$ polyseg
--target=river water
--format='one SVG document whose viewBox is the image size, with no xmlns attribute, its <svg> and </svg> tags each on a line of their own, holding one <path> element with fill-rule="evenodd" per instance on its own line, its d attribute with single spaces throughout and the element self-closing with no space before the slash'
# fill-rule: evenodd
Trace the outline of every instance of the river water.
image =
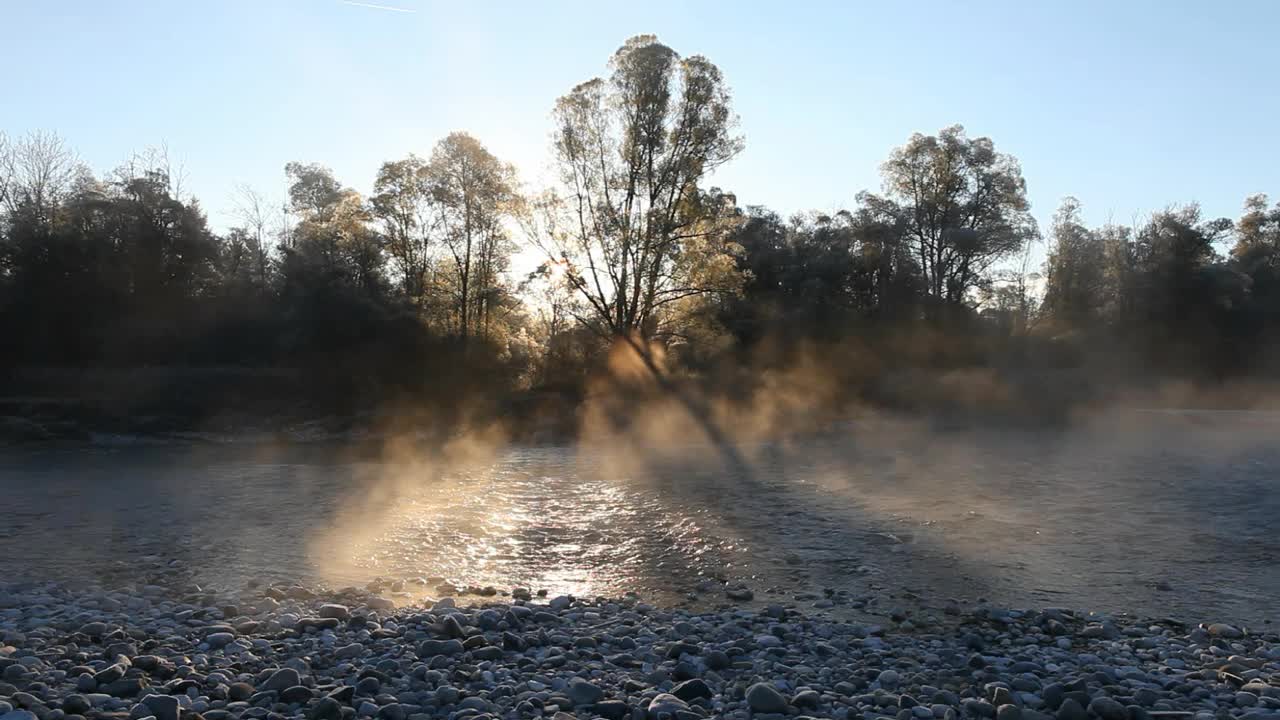
<svg viewBox="0 0 1280 720">
<path fill-rule="evenodd" d="M 652 453 L 603 447 L 500 447 L 470 454 L 465 462 L 413 451 L 359 452 L 333 445 L 278 446 L 180 443 L 12 450 L 0 455 L 0 580 L 126 576 L 154 563 L 178 560 L 203 584 L 232 586 L 250 579 L 315 581 L 338 587 L 382 578 L 425 581 L 408 587 L 430 596 L 438 585 L 546 588 L 551 594 L 614 595 L 632 591 L 657 602 L 679 602 L 707 578 L 746 584 L 765 602 L 831 588 L 862 597 L 917 595 L 935 603 L 985 601 L 1012 607 L 1055 606 L 1255 623 L 1280 617 L 1280 421 L 1270 415 L 1239 413 L 1130 413 L 1069 430 L 929 430 L 904 422 L 856 422 L 822 435 L 739 447 L 740 462 L 726 466 L 722 453 L 696 443 Z"/>
</svg>

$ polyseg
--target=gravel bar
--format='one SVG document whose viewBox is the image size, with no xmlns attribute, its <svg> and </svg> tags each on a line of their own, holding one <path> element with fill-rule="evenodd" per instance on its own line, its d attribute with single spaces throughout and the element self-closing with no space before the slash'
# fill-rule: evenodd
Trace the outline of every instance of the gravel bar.
<svg viewBox="0 0 1280 720">
<path fill-rule="evenodd" d="M 900 614 L 880 625 L 838 617 L 821 608 L 754 604 L 741 589 L 714 609 L 663 609 L 635 598 L 544 598 L 521 588 L 477 598 L 409 602 L 379 587 L 330 590 L 293 585 L 256 585 L 218 593 L 191 584 L 179 589 L 140 582 L 110 589 L 88 584 L 0 584 L 0 720 L 214 720 L 303 718 L 310 720 L 473 718 L 633 719 L 796 718 L 1062 720 L 1280 720 L 1280 640 L 1275 632 L 1221 623 L 1092 614 L 1060 609 L 951 608 L 937 614 Z"/>
</svg>

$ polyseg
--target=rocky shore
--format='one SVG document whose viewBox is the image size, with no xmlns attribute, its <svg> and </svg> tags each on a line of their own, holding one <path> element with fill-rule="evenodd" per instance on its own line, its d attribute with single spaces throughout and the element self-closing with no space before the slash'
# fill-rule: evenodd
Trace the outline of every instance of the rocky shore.
<svg viewBox="0 0 1280 720">
<path fill-rule="evenodd" d="M 819 601 L 803 607 L 753 604 L 740 591 L 713 610 L 662 609 L 629 597 L 619 599 L 545 598 L 521 589 L 460 601 L 448 598 L 401 608 L 382 587 L 330 591 L 296 586 L 247 587 L 233 594 L 141 584 L 109 590 L 87 585 L 24 584 L 0 587 L 0 720 L 215 720 L 303 718 L 310 720 L 470 718 L 658 719 L 815 717 L 911 720 L 1092 720 L 1280 720 L 1280 639 L 1275 630 L 1086 614 L 1063 609 L 1025 611 L 988 607 L 896 615 L 881 626 L 830 616 Z"/>
</svg>

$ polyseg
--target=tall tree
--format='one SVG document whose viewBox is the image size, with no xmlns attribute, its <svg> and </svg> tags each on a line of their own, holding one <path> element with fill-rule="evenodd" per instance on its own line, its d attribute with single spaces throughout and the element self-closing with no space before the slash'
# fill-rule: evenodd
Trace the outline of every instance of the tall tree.
<svg viewBox="0 0 1280 720">
<path fill-rule="evenodd" d="M 291 182 L 289 192 L 292 210 L 300 219 L 292 234 L 290 251 L 295 258 L 319 273 L 319 277 L 344 283 L 371 296 L 379 295 L 383 289 L 383 258 L 380 240 L 370 225 L 372 216 L 359 193 L 341 185 L 326 167 L 289 162 L 285 170 Z"/>
<path fill-rule="evenodd" d="M 271 212 L 263 195 L 247 185 L 240 185 L 236 190 L 235 213 L 242 224 L 233 230 L 233 245 L 237 248 L 239 277 L 249 279 L 252 286 L 258 289 L 266 289 L 270 267 Z"/>
<path fill-rule="evenodd" d="M 375 182 L 371 205 L 375 216 L 381 221 L 387 249 L 398 276 L 401 289 L 405 296 L 421 306 L 427 293 L 429 269 L 431 265 L 432 237 L 440 219 L 432 195 L 431 178 L 427 162 L 413 154 L 403 160 L 386 162 L 380 168 Z"/>
<path fill-rule="evenodd" d="M 1265 270 L 1272 273 L 1280 272 L 1280 202 L 1268 208 L 1268 195 L 1258 194 L 1245 199 L 1244 212 L 1236 224 L 1236 242 L 1232 250 L 1233 257 L 1244 266 L 1247 272 L 1257 272 Z"/>
<path fill-rule="evenodd" d="M 986 281 L 993 265 L 1019 251 L 1037 233 L 1026 196 L 1026 188 L 1018 161 L 1010 155 L 998 153 L 989 137 L 969 138 L 961 125 L 953 125 L 931 136 L 916 133 L 905 145 L 894 150 L 881 168 L 887 197 L 876 200 L 898 215 L 912 244 L 928 296 L 936 303 L 955 305 L 967 301 L 971 291 Z"/>
<path fill-rule="evenodd" d="M 1268 208 L 1268 196 L 1260 194 L 1246 198 L 1243 214 L 1236 224 L 1236 243 L 1232 250 L 1233 264 L 1250 279 L 1250 301 L 1248 307 L 1250 331 L 1253 340 L 1259 344 L 1267 344 L 1272 358 L 1280 346 L 1280 202 Z M 1250 356 L 1267 356 L 1255 351 Z"/>
<path fill-rule="evenodd" d="M 55 132 L 35 131 L 15 141 L 0 137 L 0 200 L 5 210 L 12 213 L 22 206 L 29 212 L 46 221 L 50 220 L 54 211 L 71 190 L 77 174 L 82 172 L 75 155 Z"/>
<path fill-rule="evenodd" d="M 496 158 L 476 139 L 465 133 L 455 132 L 440 141 L 435 148 L 426 171 L 433 200 L 436 204 L 442 236 L 451 257 L 458 333 L 463 339 L 488 332 L 487 322 L 499 289 L 498 284 L 511 248 L 504 223 L 513 210 L 516 199 L 514 169 Z"/>
<path fill-rule="evenodd" d="M 734 287 L 734 264 L 727 251 L 727 228 L 740 217 L 732 197 L 700 187 L 707 175 L 734 157 L 743 145 L 730 104 L 730 94 L 719 69 L 703 56 L 682 57 L 649 34 L 628 39 L 610 61 L 611 76 L 583 82 L 557 101 L 555 109 L 554 158 L 559 170 L 560 188 L 539 206 L 545 222 L 535 233 L 536 242 L 554 260 L 566 263 L 568 278 L 587 303 L 595 329 L 606 334 L 655 336 L 663 312 L 685 299 Z"/>
<path fill-rule="evenodd" d="M 1107 279 L 1107 250 L 1103 237 L 1086 227 L 1081 216 L 1081 205 L 1075 197 L 1066 197 L 1055 214 L 1051 230 L 1051 246 L 1046 265 L 1046 284 L 1042 310 L 1055 322 L 1067 329 L 1085 329 L 1099 318 L 1110 296 Z"/>
</svg>

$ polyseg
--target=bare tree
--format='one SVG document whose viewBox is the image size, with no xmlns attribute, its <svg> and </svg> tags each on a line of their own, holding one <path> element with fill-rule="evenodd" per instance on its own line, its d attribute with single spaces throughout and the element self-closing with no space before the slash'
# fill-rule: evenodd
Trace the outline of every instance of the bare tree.
<svg viewBox="0 0 1280 720">
<path fill-rule="evenodd" d="M 122 180 L 150 176 L 160 180 L 171 197 L 185 204 L 190 204 L 193 199 L 182 197 L 187 174 L 185 166 L 180 160 L 175 164 L 166 142 L 156 146 L 150 146 L 142 150 L 133 152 L 121 167 L 116 169 L 117 179 Z"/>
<path fill-rule="evenodd" d="M 13 172 L 12 146 L 7 134 L 0 129 L 0 210 L 9 207 L 9 193 L 12 182 Z"/>
<path fill-rule="evenodd" d="M 261 193 L 247 185 L 241 184 L 236 188 L 235 203 L 235 213 L 241 224 L 255 282 L 260 286 L 266 286 L 270 263 L 270 230 L 272 210 L 270 205 Z"/>
<path fill-rule="evenodd" d="M 20 207 L 26 208 L 40 218 L 48 218 L 53 210 L 71 188 L 79 168 L 76 156 L 55 133 L 35 131 L 21 139 L 4 143 L 4 151 L 0 153 L 0 196 L 9 212 L 14 212 Z"/>
</svg>

